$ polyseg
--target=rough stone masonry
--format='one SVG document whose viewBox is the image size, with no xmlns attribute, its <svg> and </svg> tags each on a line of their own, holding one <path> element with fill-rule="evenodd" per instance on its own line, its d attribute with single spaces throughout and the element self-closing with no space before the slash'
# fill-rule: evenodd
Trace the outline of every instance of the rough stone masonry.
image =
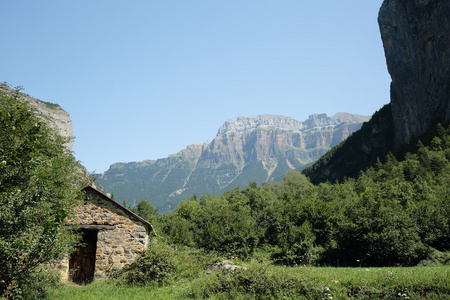
<svg viewBox="0 0 450 300">
<path fill-rule="evenodd" d="M 94 245 L 95 253 L 95 260 L 93 268 L 93 278 L 85 280 L 89 281 L 108 277 L 108 272 L 120 269 L 122 267 L 135 261 L 138 257 L 147 247 L 149 240 L 149 234 L 152 229 L 152 225 L 121 205 L 92 187 L 88 187 L 83 190 L 86 192 L 86 199 L 85 203 L 77 208 L 75 216 L 69 220 L 66 224 L 75 230 L 84 231 L 97 231 L 96 245 Z M 62 274 L 62 280 L 66 280 L 71 279 L 72 274 L 75 270 L 70 270 L 74 257 L 73 256 L 57 264 Z M 84 260 L 83 264 L 88 264 Z M 86 267 L 81 264 L 81 268 Z"/>
</svg>

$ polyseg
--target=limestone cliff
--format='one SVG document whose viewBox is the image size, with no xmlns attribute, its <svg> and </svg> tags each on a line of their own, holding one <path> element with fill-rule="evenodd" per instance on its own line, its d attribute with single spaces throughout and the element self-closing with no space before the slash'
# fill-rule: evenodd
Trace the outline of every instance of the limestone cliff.
<svg viewBox="0 0 450 300">
<path fill-rule="evenodd" d="M 449 74 L 450 60 L 450 1 L 446 0 L 384 0 L 378 18 L 388 69 L 392 78 L 391 89 L 391 102 L 394 125 L 394 136 L 396 148 L 411 141 L 416 137 L 424 133 L 438 122 L 444 122 L 450 120 L 450 78 Z"/>
<path fill-rule="evenodd" d="M 26 101 L 36 108 L 41 117 L 45 119 L 48 123 L 52 127 L 58 131 L 61 136 L 68 137 L 73 137 L 73 126 L 68 112 L 62 109 L 59 105 L 39 100 L 28 95 L 24 93 L 18 92 L 14 89 L 5 84 L 0 84 L 0 92 L 8 94 L 17 93 L 18 99 L 22 101 Z M 71 149 L 72 151 L 73 143 L 72 141 L 66 145 L 70 151 Z"/>
<path fill-rule="evenodd" d="M 289 117 L 274 115 L 263 115 L 252 117 L 239 117 L 236 121 L 228 119 L 219 129 L 216 137 L 202 153 L 202 159 L 210 161 L 212 168 L 218 164 L 229 163 L 233 161 L 265 160 L 289 154 L 298 161 L 294 165 L 305 165 L 315 161 L 318 157 L 314 154 L 304 154 L 309 150 L 319 148 L 329 149 L 348 137 L 352 133 L 361 127 L 362 122 L 369 121 L 370 117 L 340 113 L 328 118 L 326 114 L 312 114 L 306 121 L 301 122 Z M 307 151 L 295 151 L 302 149 Z"/>
</svg>

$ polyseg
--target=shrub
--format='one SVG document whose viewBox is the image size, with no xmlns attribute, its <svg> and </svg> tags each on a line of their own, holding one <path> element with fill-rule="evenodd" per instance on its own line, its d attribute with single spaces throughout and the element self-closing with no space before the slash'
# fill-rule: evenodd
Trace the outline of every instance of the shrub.
<svg viewBox="0 0 450 300">
<path fill-rule="evenodd" d="M 119 283 L 123 283 L 130 285 L 144 286 L 149 284 L 162 285 L 168 283 L 175 274 L 176 269 L 173 261 L 175 254 L 173 249 L 169 246 L 156 240 L 153 240 L 144 254 L 136 261 L 120 270 L 111 277 L 119 278 Z"/>
<path fill-rule="evenodd" d="M 244 294 L 246 299 L 279 299 L 286 298 L 299 299 L 303 298 L 312 299 L 321 299 L 324 295 L 322 289 L 313 287 L 309 281 L 287 273 L 274 270 L 268 265 L 264 264 L 257 264 L 253 263 L 246 269 L 238 269 L 233 272 L 225 271 L 214 273 L 204 280 L 200 281 L 193 285 L 190 295 L 194 298 L 205 298 L 226 299 L 243 298 Z"/>
<path fill-rule="evenodd" d="M 450 253 L 449 251 L 445 252 L 442 252 L 435 249 L 433 249 L 430 253 L 427 258 L 421 261 L 418 265 L 421 266 L 446 265 L 450 265 Z"/>
</svg>

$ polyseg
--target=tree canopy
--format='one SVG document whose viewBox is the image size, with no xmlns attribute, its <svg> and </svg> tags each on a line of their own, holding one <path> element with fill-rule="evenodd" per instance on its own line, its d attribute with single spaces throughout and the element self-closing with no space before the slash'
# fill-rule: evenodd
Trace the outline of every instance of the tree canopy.
<svg viewBox="0 0 450 300">
<path fill-rule="evenodd" d="M 79 164 L 64 145 L 68 142 L 68 138 L 63 138 L 42 119 L 30 104 L 18 100 L 18 93 L 8 94 L 0 93 L 0 297 L 14 298 L 27 295 L 26 290 L 32 288 L 43 265 L 61 257 L 66 254 L 75 241 L 74 234 L 67 230 L 63 225 L 72 208 L 79 203 L 81 187 L 87 183 L 86 178 Z M 36 294 L 35 290 L 30 295 Z"/>
<path fill-rule="evenodd" d="M 203 195 L 199 200 L 193 198 L 188 201 L 182 201 L 174 213 L 161 217 L 162 230 L 175 242 L 221 252 L 231 257 L 249 258 L 262 251 L 275 262 L 289 265 L 304 264 L 319 264 L 341 266 L 360 266 L 416 265 L 420 262 L 432 261 L 437 257 L 450 263 L 450 169 L 450 130 L 438 125 L 433 136 L 429 136 L 424 143 L 419 142 L 415 151 L 399 159 L 389 153 L 384 163 L 379 161 L 355 179 L 347 179 L 339 183 L 324 183 L 314 186 L 303 174 L 293 171 L 288 172 L 281 182 L 264 183 L 260 186 L 254 183 L 243 189 L 238 188 L 218 196 Z"/>
</svg>

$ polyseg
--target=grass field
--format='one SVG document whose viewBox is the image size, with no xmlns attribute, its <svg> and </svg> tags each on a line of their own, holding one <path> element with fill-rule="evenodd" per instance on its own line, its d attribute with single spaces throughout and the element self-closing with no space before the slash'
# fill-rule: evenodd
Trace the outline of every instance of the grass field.
<svg viewBox="0 0 450 300">
<path fill-rule="evenodd" d="M 181 276 L 163 286 L 151 285 L 140 287 L 123 285 L 117 280 L 102 281 L 83 286 L 79 286 L 68 284 L 62 284 L 50 290 L 50 299 L 450 299 L 450 266 L 434 266 L 402 268 L 341 268 L 319 267 L 282 267 L 252 262 L 240 265 L 247 267 L 247 270 L 239 270 L 234 273 L 226 272 L 220 272 L 208 275 L 204 272 L 199 272 L 194 276 L 195 271 L 188 276 Z"/>
</svg>

